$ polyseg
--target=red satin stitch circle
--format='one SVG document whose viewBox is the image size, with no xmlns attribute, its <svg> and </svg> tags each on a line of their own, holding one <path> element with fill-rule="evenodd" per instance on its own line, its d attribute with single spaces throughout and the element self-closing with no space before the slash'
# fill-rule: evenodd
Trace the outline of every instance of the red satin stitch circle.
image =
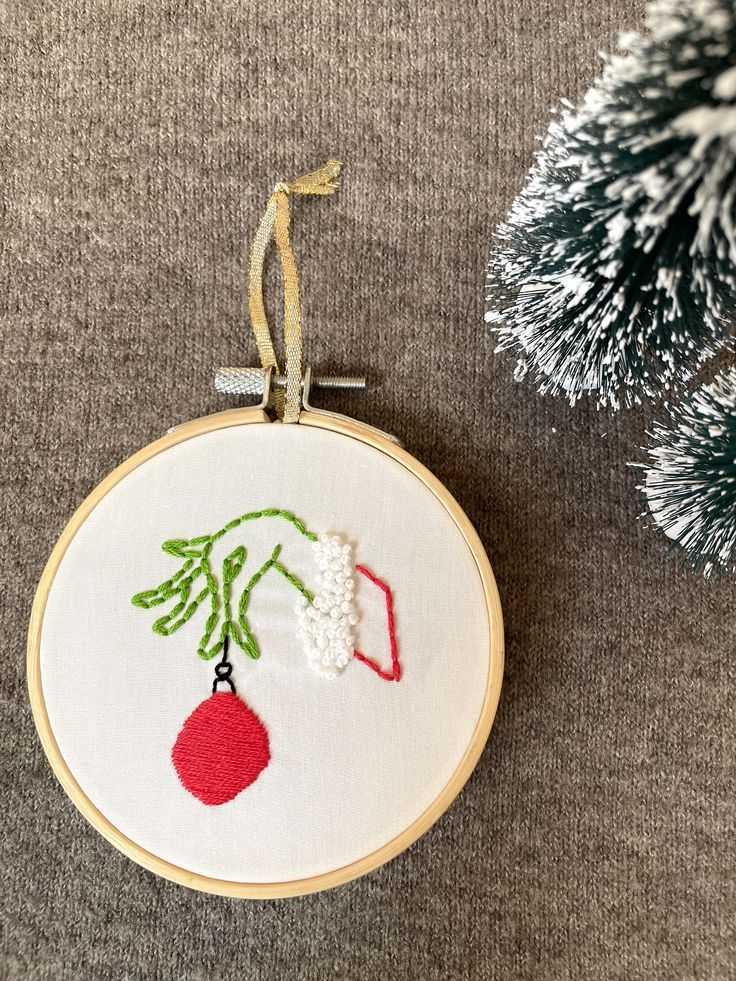
<svg viewBox="0 0 736 981">
<path fill-rule="evenodd" d="M 172 750 L 172 760 L 181 781 L 185 788 L 206 805 L 219 805 L 231 800 L 256 780 L 270 760 L 269 742 L 266 730 L 257 716 L 238 695 L 228 692 L 217 692 L 200 704 L 186 720 Z"/>
</svg>

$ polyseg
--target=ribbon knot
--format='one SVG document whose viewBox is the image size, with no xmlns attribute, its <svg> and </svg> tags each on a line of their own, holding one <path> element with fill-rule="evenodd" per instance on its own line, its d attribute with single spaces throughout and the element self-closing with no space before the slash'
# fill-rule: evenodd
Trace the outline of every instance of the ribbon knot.
<svg viewBox="0 0 736 981">
<path fill-rule="evenodd" d="M 301 304 L 299 275 L 290 239 L 291 214 L 289 200 L 291 194 L 314 195 L 332 194 L 339 186 L 336 180 L 343 165 L 338 161 L 330 160 L 325 166 L 289 183 L 281 182 L 276 184 L 258 228 L 250 251 L 248 277 L 248 300 L 251 323 L 263 368 L 271 368 L 275 377 L 282 377 L 282 371 L 276 356 L 263 302 L 263 275 L 266 253 L 271 240 L 275 241 L 282 269 L 284 296 L 284 371 L 286 380 L 285 389 L 277 388 L 274 392 L 274 404 L 278 418 L 287 423 L 298 421 L 301 404 L 302 358 Z"/>
</svg>

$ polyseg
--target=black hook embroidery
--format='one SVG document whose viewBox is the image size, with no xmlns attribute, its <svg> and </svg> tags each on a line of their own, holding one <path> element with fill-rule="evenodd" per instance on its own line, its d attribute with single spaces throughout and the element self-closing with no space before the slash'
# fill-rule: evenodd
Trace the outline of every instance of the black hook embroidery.
<svg viewBox="0 0 736 981">
<path fill-rule="evenodd" d="M 222 658 L 215 666 L 215 671 L 216 677 L 213 683 L 212 688 L 213 694 L 217 692 L 217 686 L 221 683 L 227 683 L 230 687 L 232 693 L 236 694 L 236 688 L 230 676 L 232 672 L 232 665 L 227 659 L 229 643 L 229 637 L 227 634 L 223 640 Z"/>
</svg>

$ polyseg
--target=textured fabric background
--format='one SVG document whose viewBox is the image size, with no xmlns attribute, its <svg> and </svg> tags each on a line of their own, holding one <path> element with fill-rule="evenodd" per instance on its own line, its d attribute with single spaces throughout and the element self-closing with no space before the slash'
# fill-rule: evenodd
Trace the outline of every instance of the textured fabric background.
<svg viewBox="0 0 736 981">
<path fill-rule="evenodd" d="M 643 437 L 648 410 L 611 418 L 587 406 L 571 409 L 515 384 L 481 325 L 484 262 L 492 228 L 519 188 L 551 103 L 583 92 L 615 30 L 637 24 L 642 10 L 630 0 L 518 0 L 256 4 L 247 0 L 25 3 L 5 6 L 2 18 L 2 402 L 3 555 L 2 790 L 2 977 L 13 979 L 410 979 L 721 978 L 734 976 L 734 687 L 732 585 L 696 580 L 637 519 L 636 472 L 627 467 Z M 55 782 L 34 734 L 24 682 L 24 638 L 33 591 L 52 543 L 79 502 L 107 471 L 171 424 L 224 406 L 210 385 L 214 366 L 255 360 L 244 316 L 246 248 L 274 179 L 293 177 L 335 155 L 347 162 L 344 189 L 333 199 L 298 203 L 294 237 L 303 275 L 310 361 L 322 368 L 365 369 L 373 380 L 369 393 L 327 402 L 397 434 L 457 494 L 490 550 L 504 603 L 508 645 L 506 684 L 490 744 L 462 797 L 429 834 L 390 866 L 335 892 L 284 902 L 242 903 L 196 894 L 148 875 L 117 853 L 86 825 Z"/>
</svg>

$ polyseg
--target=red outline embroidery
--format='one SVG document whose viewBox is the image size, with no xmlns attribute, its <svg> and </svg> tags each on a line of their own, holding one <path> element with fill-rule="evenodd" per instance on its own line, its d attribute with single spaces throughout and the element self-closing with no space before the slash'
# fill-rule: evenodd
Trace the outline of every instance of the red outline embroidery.
<svg viewBox="0 0 736 981">
<path fill-rule="evenodd" d="M 393 596 L 389 586 L 370 572 L 366 567 L 356 564 L 355 569 L 383 591 L 385 596 L 388 630 L 391 654 L 392 668 L 391 673 L 383 670 L 377 662 L 356 650 L 354 652 L 354 657 L 365 664 L 381 678 L 387 681 L 394 681 L 398 682 L 401 678 L 401 667 L 399 661 L 398 650 L 395 633 L 395 626 L 393 610 Z"/>
</svg>

